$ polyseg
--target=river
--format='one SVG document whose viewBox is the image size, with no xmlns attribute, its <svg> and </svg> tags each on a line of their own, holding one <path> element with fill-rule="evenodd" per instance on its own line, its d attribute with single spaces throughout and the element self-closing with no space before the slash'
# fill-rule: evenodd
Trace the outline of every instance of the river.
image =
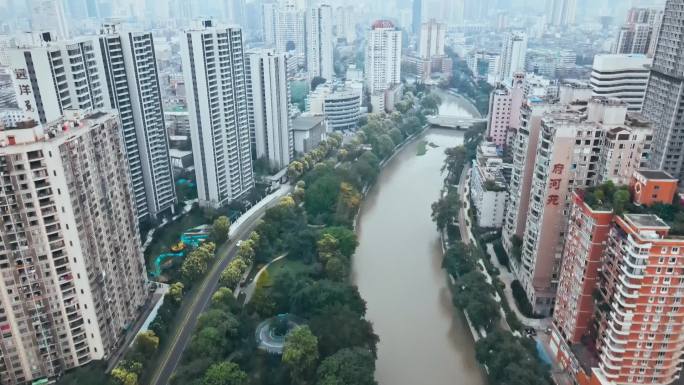
<svg viewBox="0 0 684 385">
<path fill-rule="evenodd" d="M 384 168 L 377 182 L 364 201 L 358 224 L 359 246 L 354 257 L 353 278 L 367 304 L 367 316 L 380 338 L 376 374 L 379 385 L 485 385 L 483 374 L 474 356 L 474 344 L 463 315 L 454 310 L 444 272 L 441 268 L 442 253 L 436 228 L 431 219 L 431 203 L 438 198 L 443 180 L 440 170 L 445 157 L 443 149 L 463 143 L 462 132 L 431 129 L 420 138 L 404 147 Z M 440 112 L 470 117 L 469 107 L 453 96 L 445 99 Z M 427 154 L 417 157 L 417 146 L 422 139 L 439 146 L 428 146 Z"/>
</svg>

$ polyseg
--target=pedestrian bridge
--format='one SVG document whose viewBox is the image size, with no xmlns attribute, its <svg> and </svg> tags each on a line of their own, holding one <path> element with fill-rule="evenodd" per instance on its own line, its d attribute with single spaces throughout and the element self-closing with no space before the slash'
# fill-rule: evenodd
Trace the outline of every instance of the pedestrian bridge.
<svg viewBox="0 0 684 385">
<path fill-rule="evenodd" d="M 428 121 L 431 126 L 435 127 L 451 129 L 462 130 L 466 130 L 470 128 L 473 124 L 485 122 L 488 120 L 485 118 L 468 118 L 449 116 L 436 115 L 434 116 L 429 116 Z"/>
</svg>

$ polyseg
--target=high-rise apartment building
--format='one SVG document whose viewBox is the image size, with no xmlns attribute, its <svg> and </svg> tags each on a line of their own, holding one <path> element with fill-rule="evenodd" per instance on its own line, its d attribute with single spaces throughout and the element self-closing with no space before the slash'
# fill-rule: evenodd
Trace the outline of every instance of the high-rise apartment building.
<svg viewBox="0 0 684 385">
<path fill-rule="evenodd" d="M 365 68 L 366 84 L 368 89 L 371 94 L 388 89 L 392 85 L 401 83 L 401 58 L 402 38 L 401 31 L 395 28 L 392 22 L 387 20 L 379 20 L 374 22 L 367 34 Z"/>
<path fill-rule="evenodd" d="M 307 39 L 306 43 L 307 61 L 307 70 L 310 78 L 321 77 L 327 80 L 332 80 L 334 76 L 333 48 L 333 14 L 332 7 L 328 5 L 320 5 L 320 6 L 308 9 L 306 21 L 306 31 Z"/>
<path fill-rule="evenodd" d="M 277 54 L 270 50 L 248 52 L 246 61 L 248 81 L 247 96 L 250 109 L 250 131 L 253 138 L 252 144 L 256 158 L 266 158 L 271 167 L 279 170 L 287 166 L 293 158 L 293 138 L 292 123 L 289 113 L 289 103 L 290 97 L 289 84 L 287 80 L 287 66 L 285 54 Z"/>
<path fill-rule="evenodd" d="M 31 30 L 38 33 L 47 32 L 55 33 L 59 39 L 67 39 L 70 37 L 69 28 L 65 15 L 64 4 L 61 0 L 29 0 L 31 16 Z"/>
<path fill-rule="evenodd" d="M 670 0 L 666 2 L 661 31 L 650 72 L 650 76 L 642 109 L 644 116 L 654 124 L 654 149 L 651 160 L 651 168 L 663 170 L 671 174 L 680 181 L 684 175 L 684 132 L 681 128 L 684 122 L 684 68 L 684 5 L 680 1 Z"/>
<path fill-rule="evenodd" d="M 576 20 L 577 4 L 577 0 L 546 0 L 546 10 L 547 24 L 555 26 L 565 26 L 574 24 Z"/>
<path fill-rule="evenodd" d="M 120 128 L 124 137 L 139 219 L 156 218 L 161 213 L 172 211 L 176 200 L 168 149 L 168 139 L 163 114 L 156 59 L 152 34 L 147 32 L 124 32 L 115 24 L 105 24 L 99 36 L 62 41 L 52 41 L 51 35 L 41 35 L 42 41 L 35 45 L 13 49 L 9 54 L 17 99 L 27 116 L 43 124 L 58 119 L 66 109 L 93 110 L 100 108 L 113 108 L 119 110 Z"/>
<path fill-rule="evenodd" d="M 663 15 L 662 9 L 648 8 L 633 8 L 629 10 L 626 22 L 621 28 L 618 34 L 614 49 L 614 53 L 621 54 L 646 54 L 654 52 L 660 25 Z"/>
<path fill-rule="evenodd" d="M 649 75 L 649 71 L 648 67 L 651 63 L 651 59 L 643 55 L 619 54 L 611 55 L 595 55 L 593 64 L 590 82 L 593 91 L 593 95 L 602 97 L 617 98 L 627 103 L 630 112 L 637 112 L 641 111 Z"/>
<path fill-rule="evenodd" d="M 220 5 L 222 13 L 223 18 L 227 23 L 240 25 L 244 28 L 247 27 L 246 4 L 246 0 L 221 0 Z"/>
<path fill-rule="evenodd" d="M 422 21 L 422 10 L 423 6 L 422 4 L 422 0 L 412 0 L 412 31 L 414 35 L 419 35 L 421 29 Z"/>
<path fill-rule="evenodd" d="M 521 242 L 524 235 L 528 209 L 530 202 L 529 198 L 532 185 L 532 178 L 534 174 L 540 129 L 543 116 L 548 112 L 559 107 L 553 104 L 553 100 L 531 97 L 523 101 L 520 114 L 520 124 L 514 134 L 510 151 L 513 157 L 511 176 L 509 183 L 509 191 L 502 231 L 502 242 L 509 255 L 514 255 L 514 239 Z"/>
<path fill-rule="evenodd" d="M 509 84 L 500 83 L 490 96 L 487 131 L 487 138 L 500 147 L 508 145 L 509 137 L 509 133 L 516 130 L 520 123 L 520 115 L 524 94 L 524 81 L 525 77 L 524 73 L 516 73 Z"/>
<path fill-rule="evenodd" d="M 3 222 L 0 232 L 0 270 L 4 278 L 0 281 L 0 328 L 3 337 L 0 341 L 0 376 L 4 384 L 49 383 L 68 369 L 83 365 L 93 360 L 108 359 L 125 335 L 125 331 L 137 318 L 139 309 L 146 301 L 148 291 L 131 181 L 117 116 L 113 111 L 65 112 L 65 118 L 42 125 L 32 121 L 0 130 L 0 212 Z"/>
<path fill-rule="evenodd" d="M 515 74 L 525 70 L 525 61 L 527 49 L 527 38 L 526 34 L 518 32 L 510 32 L 505 35 L 502 47 L 500 59 L 501 61 L 499 79 L 505 81 L 514 77 Z"/>
<path fill-rule="evenodd" d="M 306 33 L 306 11 L 297 7 L 293 4 L 285 4 L 276 8 L 275 13 L 274 24 L 275 28 L 274 33 L 276 52 L 283 53 L 291 53 L 297 60 L 299 66 L 304 67 L 306 63 L 307 48 Z"/>
<path fill-rule="evenodd" d="M 8 50 L 8 56 L 18 105 L 24 110 L 27 117 L 43 124 L 59 119 L 66 109 L 91 110 L 108 106 L 107 87 L 100 56 L 100 50 L 96 40 L 92 38 L 81 38 L 63 41 L 54 41 L 54 36 L 48 33 L 35 36 L 42 40 L 37 44 Z"/>
<path fill-rule="evenodd" d="M 213 26 L 211 20 L 203 20 L 195 27 L 186 31 L 181 46 L 181 53 L 186 86 L 191 129 L 191 137 L 200 206 L 217 208 L 233 200 L 244 196 L 254 185 L 252 165 L 246 73 L 242 33 L 241 29 L 236 27 L 225 28 Z"/>
<path fill-rule="evenodd" d="M 446 25 L 435 20 L 436 19 L 432 19 L 427 22 L 422 23 L 420 35 L 419 54 L 421 58 L 429 60 L 434 56 L 443 56 L 445 52 L 444 48 L 445 42 Z"/>
<path fill-rule="evenodd" d="M 599 183 L 602 175 L 611 176 L 614 170 L 602 171 L 602 164 L 616 165 L 621 162 L 614 157 L 624 157 L 635 159 L 633 168 L 640 166 L 646 144 L 642 143 L 619 152 L 607 152 L 604 143 L 606 136 L 615 128 L 626 127 L 631 131 L 641 130 L 642 120 L 627 119 L 627 105 L 615 99 L 595 98 L 587 103 L 575 102 L 542 118 L 529 197 L 515 197 L 521 201 L 530 200 L 526 215 L 519 260 L 513 262 L 514 271 L 526 291 L 536 313 L 549 315 L 553 309 L 562 252 L 562 240 L 567 230 L 567 218 L 570 213 L 570 194 L 575 189 L 593 186 Z M 648 135 L 642 135 L 644 141 L 648 139 Z M 618 169 L 617 175 L 622 175 Z"/>
<path fill-rule="evenodd" d="M 99 42 L 103 63 L 109 98 L 108 105 L 118 110 L 121 123 L 120 128 L 122 132 L 134 190 L 137 209 L 139 218 L 157 218 L 160 213 L 169 213 L 173 212 L 176 199 L 174 183 L 169 154 L 168 136 L 164 118 L 153 36 L 151 32 L 122 32 L 117 24 L 105 24 L 99 37 Z"/>
<path fill-rule="evenodd" d="M 634 174 L 630 188 L 636 204 L 642 206 L 641 213 L 630 212 L 629 207 L 622 203 L 615 207 L 616 198 L 594 190 L 575 192 L 568 233 L 565 238 L 564 258 L 561 272 L 551 345 L 561 365 L 573 375 L 578 383 L 602 385 L 646 383 L 664 385 L 673 383 L 681 374 L 680 358 L 684 348 L 684 340 L 680 337 L 684 324 L 684 308 L 680 306 L 684 292 L 680 287 L 684 279 L 682 256 L 684 240 L 664 221 L 645 207 L 655 203 L 672 203 L 676 191 L 677 180 L 660 170 L 640 170 Z M 651 190 L 659 193 L 643 198 L 642 190 Z"/>
<path fill-rule="evenodd" d="M 276 31 L 277 27 L 276 25 L 278 8 L 278 4 L 274 2 L 270 3 L 263 3 L 261 7 L 262 15 L 262 38 L 265 44 L 272 46 L 275 46 L 276 42 Z"/>
<path fill-rule="evenodd" d="M 475 160 L 473 162 L 470 181 L 470 196 L 477 214 L 477 225 L 483 228 L 500 228 L 503 224 L 505 208 L 507 199 L 507 181 L 505 177 L 505 169 L 511 166 L 504 163 L 501 157 L 502 152 L 491 142 L 482 141 L 478 147 Z"/>
<path fill-rule="evenodd" d="M 335 9 L 335 36 L 339 39 L 345 40 L 349 44 L 353 43 L 356 39 L 356 13 L 354 7 L 350 6 L 343 7 L 341 6 Z"/>
</svg>

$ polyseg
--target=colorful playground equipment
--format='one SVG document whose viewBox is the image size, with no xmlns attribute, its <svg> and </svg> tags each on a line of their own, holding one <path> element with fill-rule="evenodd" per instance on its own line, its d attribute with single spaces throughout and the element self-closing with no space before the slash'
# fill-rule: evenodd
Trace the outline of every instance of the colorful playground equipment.
<svg viewBox="0 0 684 385">
<path fill-rule="evenodd" d="M 209 237 L 209 233 L 210 227 L 207 225 L 201 225 L 187 230 L 180 236 L 180 242 L 171 247 L 171 252 L 158 255 L 153 262 L 153 267 L 149 274 L 150 278 L 158 278 L 161 274 L 165 263 L 171 259 L 183 259 L 188 251 L 196 248 Z"/>
</svg>

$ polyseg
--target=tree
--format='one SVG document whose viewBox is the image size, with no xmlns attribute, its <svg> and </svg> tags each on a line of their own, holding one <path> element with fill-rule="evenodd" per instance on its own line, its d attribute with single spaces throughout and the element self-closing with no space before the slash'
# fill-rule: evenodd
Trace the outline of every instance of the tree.
<svg viewBox="0 0 684 385">
<path fill-rule="evenodd" d="M 221 285 L 229 288 L 233 288 L 237 286 L 248 267 L 247 263 L 241 258 L 237 257 L 231 261 L 226 268 L 222 273 L 219 280 Z"/>
<path fill-rule="evenodd" d="M 146 360 L 153 356 L 156 352 L 158 348 L 159 344 L 159 338 L 152 329 L 142 332 L 136 337 L 134 345 L 132 350 L 136 355 L 140 357 L 140 361 Z"/>
<path fill-rule="evenodd" d="M 239 258 L 243 259 L 246 263 L 250 264 L 254 261 L 255 253 L 252 241 L 248 240 L 244 240 L 239 247 L 237 254 Z"/>
<path fill-rule="evenodd" d="M 213 223 L 211 229 L 211 238 L 216 242 L 220 244 L 224 242 L 228 239 L 228 236 L 231 224 L 229 218 L 225 216 L 219 216 Z"/>
<path fill-rule="evenodd" d="M 170 298 L 177 304 L 178 304 L 182 301 L 184 285 L 180 282 L 175 282 L 169 286 L 169 291 L 168 293 Z"/>
<path fill-rule="evenodd" d="M 451 223 L 457 220 L 460 203 L 458 192 L 455 190 L 451 190 L 446 195 L 441 197 L 438 201 L 433 203 L 431 207 L 432 209 L 432 218 L 439 230 L 443 230 Z"/>
<path fill-rule="evenodd" d="M 335 304 L 324 308 L 310 319 L 309 325 L 313 333 L 317 336 L 318 340 L 319 352 L 323 358 L 330 356 L 341 349 L 348 348 L 359 347 L 369 351 L 375 356 L 377 351 L 377 345 L 379 338 L 374 332 L 372 324 L 345 304 Z"/>
<path fill-rule="evenodd" d="M 298 179 L 299 178 L 303 175 L 304 169 L 304 164 L 300 161 L 292 161 L 288 167 L 288 169 L 287 174 L 289 179 L 294 180 Z"/>
<path fill-rule="evenodd" d="M 337 249 L 341 254 L 348 258 L 353 255 L 358 245 L 358 240 L 355 232 L 348 228 L 340 226 L 334 227 L 327 227 L 322 233 L 323 236 L 329 235 L 335 238 L 338 242 Z"/>
<path fill-rule="evenodd" d="M 476 270 L 468 273 L 460 277 L 455 284 L 456 290 L 453 300 L 454 304 L 468 313 L 471 321 L 476 328 L 484 328 L 490 331 L 500 318 L 499 306 L 492 297 L 493 292 L 493 288 L 486 280 L 484 275 L 480 272 Z"/>
<path fill-rule="evenodd" d="M 374 378 L 375 366 L 375 357 L 367 349 L 359 348 L 352 348 L 350 349 L 343 349 L 331 356 L 323 360 L 317 371 L 317 385 L 378 385 Z"/>
<path fill-rule="evenodd" d="M 390 130 L 389 133 L 390 138 L 391 138 L 395 145 L 399 145 L 403 140 L 403 136 L 401 131 L 397 128 L 395 127 Z"/>
<path fill-rule="evenodd" d="M 332 281 L 341 282 L 345 281 L 348 277 L 349 271 L 348 263 L 344 257 L 340 255 L 334 255 L 328 259 L 325 263 L 324 268 L 326 276 Z"/>
<path fill-rule="evenodd" d="M 398 128 L 407 136 L 417 133 L 421 129 L 422 125 L 420 119 L 415 116 L 411 116 L 406 118 L 404 122 Z"/>
<path fill-rule="evenodd" d="M 487 366 L 491 383 L 511 385 L 552 385 L 547 366 L 541 363 L 538 357 L 534 343 L 529 340 L 514 337 L 510 332 L 494 332 L 479 340 L 476 344 L 476 357 L 479 362 Z"/>
<path fill-rule="evenodd" d="M 111 375 L 114 380 L 120 385 L 138 385 L 138 379 L 141 373 L 143 368 L 141 363 L 136 361 L 127 360 L 123 360 L 112 370 Z"/>
<path fill-rule="evenodd" d="M 234 306 L 235 300 L 232 290 L 227 287 L 220 287 L 212 296 L 211 300 L 213 305 L 227 305 L 230 307 Z"/>
<path fill-rule="evenodd" d="M 442 171 L 447 170 L 449 174 L 456 178 L 460 177 L 461 172 L 465 164 L 466 160 L 466 149 L 462 146 L 458 146 L 453 148 L 448 148 L 444 151 L 447 156 L 444 166 L 442 167 Z"/>
<path fill-rule="evenodd" d="M 339 250 L 339 241 L 331 234 L 323 233 L 322 237 L 318 240 L 317 245 L 317 249 L 320 254 L 332 254 Z"/>
<path fill-rule="evenodd" d="M 291 312 L 306 318 L 321 311 L 327 307 L 338 305 L 346 305 L 360 316 L 364 315 L 366 310 L 366 302 L 361 298 L 357 288 L 343 283 L 334 282 L 329 280 L 321 280 L 308 285 L 299 290 L 291 296 L 290 304 Z"/>
<path fill-rule="evenodd" d="M 315 76 L 311 81 L 311 92 L 313 92 L 317 87 L 319 85 L 326 83 L 326 79 L 322 77 L 318 76 Z"/>
<path fill-rule="evenodd" d="M 283 350 L 282 359 L 283 363 L 289 368 L 291 377 L 295 384 L 300 384 L 304 383 L 311 378 L 316 367 L 319 355 L 318 350 L 318 340 L 311 332 L 308 326 L 299 326 L 295 328 L 286 336 Z"/>
<path fill-rule="evenodd" d="M 323 214 L 330 214 L 335 207 L 340 191 L 340 178 L 332 174 L 325 174 L 314 181 L 308 188 L 304 203 L 304 206 L 308 214 L 314 217 Z"/>
<path fill-rule="evenodd" d="M 243 371 L 240 368 L 236 363 L 225 361 L 220 363 L 212 365 L 205 374 L 203 380 L 202 385 L 246 385 L 249 383 L 247 374 Z"/>
<path fill-rule="evenodd" d="M 391 137 L 387 134 L 382 134 L 378 139 L 377 145 L 373 147 L 373 151 L 379 158 L 384 159 L 391 155 L 395 147 L 395 143 L 392 141 Z"/>
<path fill-rule="evenodd" d="M 112 370 L 111 375 L 114 380 L 120 385 L 138 385 L 138 374 L 130 372 L 120 367 L 117 367 Z"/>
<path fill-rule="evenodd" d="M 192 282 L 200 278 L 207 271 L 208 265 L 203 253 L 196 250 L 188 254 L 184 260 L 181 267 L 181 273 L 188 282 Z"/>
<path fill-rule="evenodd" d="M 352 185 L 346 182 L 342 182 L 340 185 L 340 192 L 336 208 L 336 223 L 341 224 L 346 224 L 350 225 L 352 219 L 356 213 L 361 203 L 362 197 L 358 190 Z"/>
</svg>

